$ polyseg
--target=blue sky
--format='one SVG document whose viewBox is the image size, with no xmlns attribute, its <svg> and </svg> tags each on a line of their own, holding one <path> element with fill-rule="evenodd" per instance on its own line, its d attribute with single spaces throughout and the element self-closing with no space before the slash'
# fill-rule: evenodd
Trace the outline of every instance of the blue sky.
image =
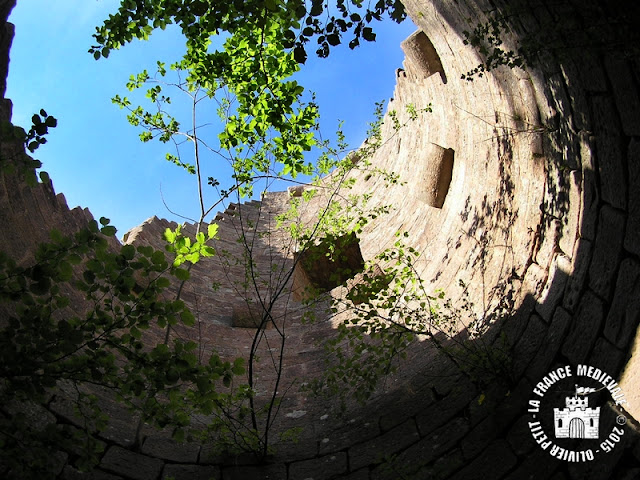
<svg viewBox="0 0 640 480">
<path fill-rule="evenodd" d="M 173 61 L 179 58 L 184 46 L 178 31 L 169 29 L 154 33 L 148 42 L 136 42 L 112 53 L 109 58 L 96 61 L 88 52 L 95 26 L 118 8 L 119 0 L 20 0 L 9 19 L 17 28 L 12 48 L 6 97 L 14 102 L 13 123 L 29 127 L 31 116 L 42 108 L 58 119 L 58 126 L 35 155 L 52 177 L 56 191 L 64 193 L 70 208 L 77 206 L 89 207 L 95 218 L 107 216 L 118 229 L 118 237 L 153 215 L 178 221 L 163 205 L 160 189 L 172 210 L 193 218 L 198 216 L 197 198 L 194 194 L 195 178 L 163 159 L 169 147 L 156 142 L 144 144 L 138 140 L 138 131 L 127 123 L 125 113 L 110 101 L 115 94 L 127 95 L 125 85 L 130 75 L 146 68 L 153 72 L 157 60 Z M 297 81 L 316 94 L 320 108 L 323 137 L 334 133 L 340 120 L 344 120 L 344 130 L 351 145 L 356 148 L 363 141 L 376 102 L 391 98 L 395 82 L 395 69 L 401 66 L 403 55 L 399 45 L 415 28 L 408 19 L 400 26 L 388 20 L 374 25 L 377 36 L 376 43 L 365 43 L 353 52 L 345 45 L 334 49 L 328 59 L 318 59 L 311 53 Z"/>
</svg>

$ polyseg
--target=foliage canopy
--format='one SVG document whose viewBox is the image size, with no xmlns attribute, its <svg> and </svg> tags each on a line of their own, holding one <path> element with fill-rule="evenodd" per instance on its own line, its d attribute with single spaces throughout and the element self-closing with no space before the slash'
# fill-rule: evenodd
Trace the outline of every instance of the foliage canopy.
<svg viewBox="0 0 640 480">
<path fill-rule="evenodd" d="M 248 359 L 223 360 L 214 350 L 203 355 L 196 343 L 171 334 L 176 326 L 193 326 L 195 318 L 181 298 L 182 287 L 189 278 L 192 264 L 219 253 L 210 244 L 218 233 L 215 224 L 204 230 L 205 217 L 232 194 L 248 196 L 257 178 L 329 174 L 327 202 L 313 226 L 296 223 L 301 203 L 314 200 L 310 190 L 279 219 L 302 252 L 327 238 L 334 248 L 337 239 L 360 234 L 368 223 L 391 210 L 387 205 L 367 209 L 368 195 L 350 195 L 352 170 L 371 168 L 368 159 L 381 144 L 382 103 L 378 105 L 368 144 L 355 157 L 342 157 L 347 147 L 340 132 L 337 148 L 316 137 L 319 118 L 317 104 L 303 101 L 304 87 L 289 79 L 306 60 L 308 44 L 314 39 L 321 58 L 346 39 L 351 49 L 376 37 L 370 24 L 387 13 L 397 23 L 405 18 L 404 6 L 397 0 L 383 0 L 365 6 L 361 0 L 339 0 L 330 5 L 321 0 L 261 0 L 218 2 L 199 0 L 122 0 L 119 10 L 97 28 L 90 51 L 98 60 L 135 39 L 147 39 L 154 31 L 175 23 L 183 32 L 187 48 L 184 57 L 168 66 L 160 60 L 153 78 L 146 70 L 132 76 L 127 88 L 132 91 L 147 87 L 146 95 L 156 111 L 134 106 L 127 97 L 115 96 L 113 102 L 129 111 L 128 122 L 142 128 L 141 141 L 175 142 L 180 135 L 193 145 L 193 163 L 171 153 L 165 158 L 197 176 L 200 213 L 194 238 L 187 237 L 180 228 L 165 231 L 165 252 L 133 244 L 110 249 L 106 238 L 116 233 L 105 218 L 70 237 L 51 231 L 51 241 L 41 246 L 29 266 L 19 265 L 5 255 L 0 255 L 0 298 L 5 303 L 8 320 L 0 332 L 1 386 L 0 442 L 4 472 L 16 478 L 41 478 L 52 469 L 48 460 L 58 447 L 74 452 L 76 467 L 89 470 L 99 457 L 102 448 L 92 435 L 106 425 L 93 386 L 110 390 L 127 406 L 158 427 L 172 426 L 175 439 L 214 433 L 223 446 L 253 452 L 264 458 L 270 451 L 270 429 L 279 409 L 281 380 L 286 333 L 273 317 L 274 305 L 293 275 L 293 267 L 269 286 L 270 296 L 262 295 L 251 241 L 256 225 L 243 222 L 238 241 L 244 247 L 242 288 L 257 295 L 261 309 Z M 334 361 L 328 364 L 326 377 L 310 388 L 366 401 L 417 334 L 432 336 L 449 320 L 438 318 L 438 298 L 428 295 L 413 265 L 419 253 L 399 240 L 367 264 L 359 283 L 331 306 L 333 315 L 350 310 L 350 320 L 341 324 L 336 337 L 324 346 Z M 219 192 L 220 202 L 205 207 L 202 147 L 228 161 L 233 168 L 233 188 Z M 35 428 L 30 409 L 45 417 L 53 394 L 70 388 L 77 415 L 87 420 L 85 431 L 46 422 L 45 429 Z M 275 327 L 279 344 L 271 358 L 277 375 L 273 390 L 261 404 L 256 403 L 258 350 L 268 324 Z M 217 100 L 224 129 L 218 134 L 219 148 L 211 148 L 200 136 L 195 110 L 202 100 Z M 10 132 L 31 151 L 44 142 L 48 128 L 57 126 L 55 119 L 42 111 L 29 132 L 14 128 Z M 193 115 L 187 129 L 164 108 L 172 103 L 165 87 L 176 88 L 190 98 Z M 81 314 L 70 308 L 70 291 L 80 292 L 84 303 Z M 197 415 L 210 419 L 203 432 L 190 429 L 191 419 Z M 316 146 L 323 151 L 315 165 L 304 154 Z M 371 169 L 390 183 L 398 183 L 397 175 Z M 224 36 L 223 49 L 212 49 L 214 35 Z M 163 342 L 147 335 L 158 329 L 166 332 Z M 172 283 L 179 286 L 173 299 L 164 295 Z M 23 458 L 16 454 L 26 445 L 34 455 Z M 216 189 L 219 180 L 208 176 L 207 184 Z M 411 106 L 408 114 L 413 121 L 419 113 Z M 395 130 L 403 127 L 392 113 Z"/>
</svg>

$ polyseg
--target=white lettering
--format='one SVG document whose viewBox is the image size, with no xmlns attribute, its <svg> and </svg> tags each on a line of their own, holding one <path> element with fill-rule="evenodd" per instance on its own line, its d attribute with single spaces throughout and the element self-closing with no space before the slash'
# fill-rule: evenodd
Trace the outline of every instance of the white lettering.
<svg viewBox="0 0 640 480">
<path fill-rule="evenodd" d="M 528 412 L 531 413 L 535 413 L 539 412 L 540 400 L 529 400 L 529 407 Z"/>
</svg>

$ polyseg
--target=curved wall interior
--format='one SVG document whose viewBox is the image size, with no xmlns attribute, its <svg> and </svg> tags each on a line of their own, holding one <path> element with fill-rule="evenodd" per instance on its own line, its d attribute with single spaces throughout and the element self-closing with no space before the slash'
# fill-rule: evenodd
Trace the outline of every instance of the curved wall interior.
<svg viewBox="0 0 640 480">
<path fill-rule="evenodd" d="M 395 231 L 407 231 L 413 245 L 422 253 L 419 272 L 431 287 L 443 289 L 455 301 L 466 295 L 480 312 L 506 306 L 510 315 L 487 326 L 484 343 L 506 345 L 511 363 L 511 379 L 480 382 L 426 345 L 416 344 L 388 388 L 365 407 L 351 407 L 344 418 L 334 416 L 330 407 L 299 391 L 285 398 L 279 429 L 301 424 L 304 428 L 298 444 L 282 442 L 269 465 L 253 465 L 238 458 L 231 464 L 211 455 L 207 445 L 174 444 L 161 433 L 142 428 L 107 397 L 103 403 L 113 422 L 101 436 L 106 452 L 94 474 L 79 474 L 61 457 L 57 470 L 61 478 L 122 479 L 332 479 L 369 480 L 380 479 L 631 479 L 640 477 L 640 449 L 635 420 L 640 418 L 640 340 L 637 336 L 640 306 L 640 61 L 635 31 L 640 19 L 635 2 L 548 0 L 504 2 L 486 0 L 405 0 L 406 8 L 419 31 L 402 44 L 407 55 L 388 109 L 395 110 L 401 123 L 407 119 L 406 105 L 433 109 L 396 135 L 385 123 L 385 142 L 372 160 L 375 166 L 398 173 L 405 186 L 384 188 L 379 180 L 357 175 L 356 189 L 373 193 L 372 206 L 390 203 L 396 207 L 389 219 L 369 225 L 359 238 L 359 250 L 365 262 L 394 240 Z M 589 364 L 619 379 L 629 403 L 614 413 L 628 417 L 623 438 L 614 451 L 591 462 L 568 462 L 554 458 L 534 441 L 528 408 L 534 387 L 550 370 L 566 365 Z M 26 259 L 52 227 L 71 233 L 91 218 L 87 210 L 69 209 L 50 184 L 30 189 L 3 173 L 0 184 L 0 247 Z M 185 298 L 204 320 L 201 335 L 227 356 L 240 354 L 247 345 L 258 305 L 241 300 L 229 281 L 243 272 L 203 261 L 194 267 Z M 495 15 L 504 16 L 512 31 L 506 46 L 530 39 L 546 40 L 538 48 L 539 63 L 527 70 L 499 68 L 471 82 L 460 78 L 482 61 L 476 50 L 465 43 L 464 32 Z M 287 378 L 309 378 L 323 369 L 322 357 L 315 343 L 331 333 L 331 324 L 301 325 L 301 311 L 287 298 L 275 310 L 290 322 L 285 371 Z M 261 230 L 285 209 L 296 192 L 269 193 L 261 201 L 231 206 L 217 217 L 221 230 L 216 249 L 233 253 L 239 222 L 253 219 Z M 258 245 L 257 262 L 267 265 L 278 257 L 284 266 L 293 262 L 293 249 L 283 232 Z M 160 245 L 160 233 L 172 223 L 154 217 L 125 235 L 125 243 Z M 6 58 L 13 29 L 6 23 L 0 41 Z M 14 1 L 4 0 L 0 6 L 5 19 Z M 210 295 L 211 281 L 222 283 L 217 295 Z M 68 413 L 62 405 L 52 406 L 61 417 Z M 10 116 L 10 101 L 3 100 L 3 112 Z M 303 286 L 309 277 L 301 273 L 296 283 Z M 0 73 L 6 75 L 6 59 Z M 317 211 L 305 213 L 311 220 Z"/>
</svg>

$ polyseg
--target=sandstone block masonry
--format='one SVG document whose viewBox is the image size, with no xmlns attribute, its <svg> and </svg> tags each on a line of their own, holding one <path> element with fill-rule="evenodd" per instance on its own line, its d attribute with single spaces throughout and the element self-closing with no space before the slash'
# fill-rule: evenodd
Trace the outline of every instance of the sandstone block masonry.
<svg viewBox="0 0 640 480">
<path fill-rule="evenodd" d="M 385 393 L 363 408 L 351 408 L 343 418 L 336 417 L 328 406 L 303 393 L 294 391 L 282 406 L 282 426 L 304 426 L 298 444 L 282 442 L 268 465 L 254 465 L 244 459 L 221 459 L 211 454 L 211 445 L 173 445 L 162 432 L 131 427 L 138 422 L 105 396 L 103 407 L 112 417 L 110 428 L 100 435 L 106 451 L 95 473 L 79 474 L 62 453 L 55 472 L 62 479 L 150 480 L 163 479 L 384 479 L 633 479 L 640 474 L 640 446 L 633 419 L 640 419 L 640 360 L 638 332 L 640 299 L 639 106 L 640 59 L 637 48 L 638 7 L 635 2 L 595 0 L 486 1 L 405 0 L 406 8 L 420 31 L 407 42 L 406 76 L 400 73 L 390 106 L 403 122 L 407 104 L 423 109 L 431 103 L 433 112 L 399 135 L 383 132 L 390 139 L 371 161 L 378 167 L 397 172 L 415 196 L 400 187 L 384 190 L 378 178 L 358 177 L 357 188 L 373 193 L 372 207 L 388 202 L 396 206 L 391 218 L 367 227 L 359 238 L 360 253 L 366 262 L 393 239 L 395 231 L 406 231 L 422 255 L 420 274 L 432 287 L 444 289 L 454 302 L 462 295 L 459 279 L 468 285 L 466 295 L 477 305 L 493 308 L 508 300 L 509 316 L 487 327 L 484 341 L 507 348 L 511 378 L 480 381 L 454 362 L 420 343 L 408 352 L 408 359 Z M 553 367 L 578 362 L 592 365 L 619 379 L 628 397 L 626 435 L 611 455 L 600 455 L 597 462 L 571 464 L 553 458 L 536 444 L 528 427 L 527 403 L 534 385 Z M 29 188 L 4 173 L 0 178 L 0 248 L 26 262 L 53 226 L 68 234 L 85 224 L 91 213 L 78 208 L 69 210 L 61 194 L 55 195 L 51 184 Z M 241 317 L 244 300 L 234 295 L 234 286 L 243 272 L 231 266 L 201 263 L 194 270 L 185 299 L 202 318 L 204 339 L 227 356 L 239 355 L 250 340 L 247 326 L 233 327 L 234 310 Z M 464 41 L 464 32 L 497 16 L 505 18 L 514 34 L 505 37 L 507 49 L 526 39 L 543 41 L 536 52 L 539 62 L 528 70 L 500 68 L 470 82 L 459 77 L 479 64 L 483 57 Z M 275 308 L 292 323 L 285 361 L 287 378 L 313 377 L 323 368 L 317 340 L 331 336 L 331 325 L 303 326 L 294 300 Z M 234 255 L 239 222 L 250 217 L 262 228 L 287 207 L 293 193 L 267 193 L 263 201 L 231 206 L 215 219 L 220 225 L 219 249 Z M 425 202 L 415 181 L 429 172 L 427 153 L 435 145 L 455 152 L 446 195 Z M 258 262 L 267 266 L 276 258 L 281 266 L 291 265 L 295 248 L 278 236 L 259 244 Z M 153 217 L 125 237 L 128 243 L 159 245 L 159 234 L 172 223 Z M 0 30 L 0 78 L 5 78 L 12 27 L 6 23 Z M 72 416 L 62 403 L 51 406 L 60 420 Z M 0 0 L 0 12 L 5 20 L 15 1 Z M 219 281 L 222 294 L 211 296 L 210 284 Z M 2 100 L 4 119 L 10 114 L 10 102 Z"/>
</svg>

